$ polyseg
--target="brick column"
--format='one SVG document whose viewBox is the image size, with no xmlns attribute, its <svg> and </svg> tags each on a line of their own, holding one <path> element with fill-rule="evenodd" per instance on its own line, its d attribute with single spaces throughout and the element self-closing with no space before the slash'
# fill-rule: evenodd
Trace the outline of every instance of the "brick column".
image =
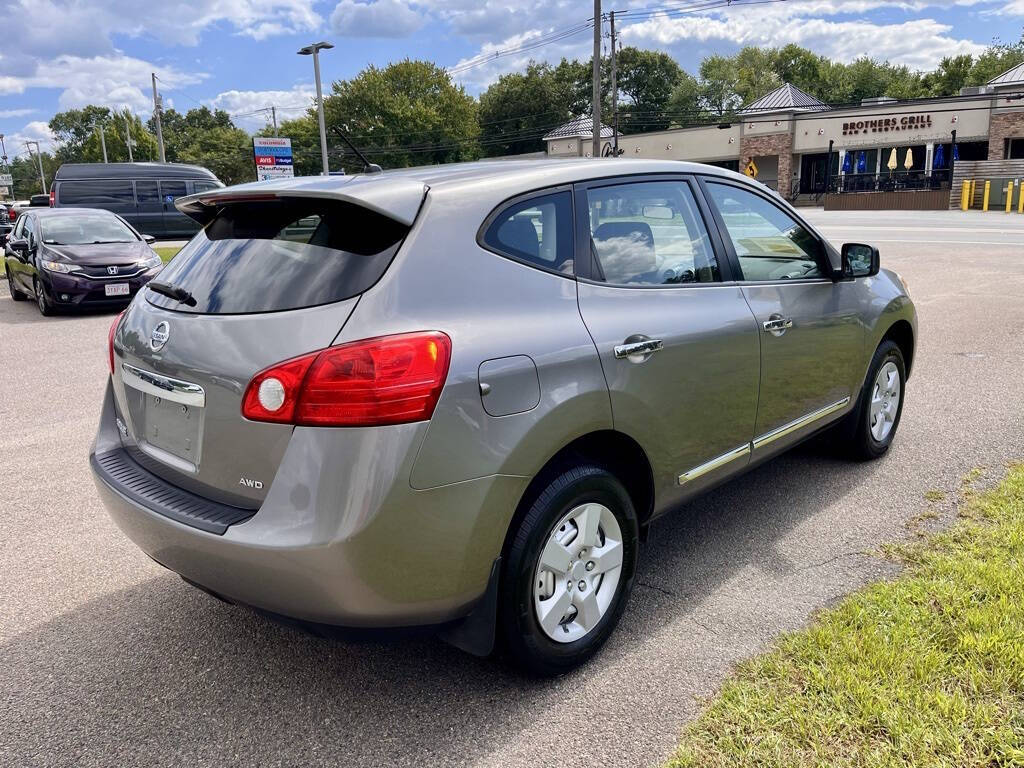
<svg viewBox="0 0 1024 768">
<path fill-rule="evenodd" d="M 792 133 L 788 132 L 753 136 L 741 136 L 740 157 L 740 169 L 741 173 L 753 157 L 778 156 L 778 187 L 780 192 L 784 197 L 788 197 L 791 191 L 793 154 L 792 153 Z"/>
<path fill-rule="evenodd" d="M 1013 111 L 1015 112 L 993 113 L 990 118 L 988 156 L 989 160 L 1004 160 L 1004 140 L 1008 138 L 1024 138 L 1024 111 Z"/>
</svg>

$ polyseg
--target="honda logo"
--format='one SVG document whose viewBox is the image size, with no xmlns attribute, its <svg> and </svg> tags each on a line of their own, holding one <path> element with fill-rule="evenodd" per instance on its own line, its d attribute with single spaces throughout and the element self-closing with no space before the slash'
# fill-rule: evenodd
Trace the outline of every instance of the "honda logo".
<svg viewBox="0 0 1024 768">
<path fill-rule="evenodd" d="M 110 275 L 114 275 L 118 274 L 118 267 L 116 266 L 108 266 L 106 269 L 108 274 Z"/>
</svg>

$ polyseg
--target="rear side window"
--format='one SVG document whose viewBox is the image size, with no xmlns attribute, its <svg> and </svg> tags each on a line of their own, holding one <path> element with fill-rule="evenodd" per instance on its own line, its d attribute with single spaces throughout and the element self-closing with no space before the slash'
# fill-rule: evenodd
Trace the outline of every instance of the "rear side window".
<svg viewBox="0 0 1024 768">
<path fill-rule="evenodd" d="M 66 205 L 92 206 L 129 205 L 135 205 L 134 194 L 131 181 L 100 180 L 84 182 L 62 182 L 59 187 L 59 203 Z"/>
<path fill-rule="evenodd" d="M 219 188 L 219 185 L 213 182 L 205 181 L 195 181 L 194 184 L 194 192 L 199 193 L 206 191 Z"/>
<path fill-rule="evenodd" d="M 155 203 L 160 201 L 157 183 L 156 181 L 135 181 L 137 203 Z"/>
<path fill-rule="evenodd" d="M 161 181 L 161 190 L 164 202 L 169 204 L 173 203 L 176 198 L 186 195 L 186 186 L 184 181 Z"/>
<path fill-rule="evenodd" d="M 163 269 L 158 280 L 187 290 L 195 300 L 193 307 L 147 290 L 146 299 L 154 305 L 177 311 L 210 314 L 239 314 L 290 310 L 330 303 L 356 296 L 371 287 L 385 272 L 408 231 L 408 227 L 373 211 L 349 203 L 306 199 L 284 199 L 279 201 L 228 205 Z"/>
<path fill-rule="evenodd" d="M 503 209 L 488 226 L 482 238 L 484 244 L 492 250 L 528 264 L 571 275 L 573 275 L 571 194 L 567 191 L 537 197 L 514 203 Z"/>
</svg>

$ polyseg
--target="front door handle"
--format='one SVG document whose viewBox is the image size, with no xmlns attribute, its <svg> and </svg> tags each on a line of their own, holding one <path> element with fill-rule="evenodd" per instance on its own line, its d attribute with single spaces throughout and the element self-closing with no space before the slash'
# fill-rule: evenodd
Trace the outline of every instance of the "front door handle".
<svg viewBox="0 0 1024 768">
<path fill-rule="evenodd" d="M 763 322 L 763 329 L 776 337 L 784 335 L 785 331 L 792 327 L 793 323 L 791 318 L 785 318 L 774 314 L 769 320 Z"/>
<path fill-rule="evenodd" d="M 651 354 L 664 348 L 662 339 L 652 339 L 640 336 L 641 340 L 630 341 L 638 337 L 633 336 L 627 339 L 625 343 L 614 347 L 614 355 L 616 359 L 627 359 L 631 362 L 642 362 L 649 358 Z"/>
</svg>

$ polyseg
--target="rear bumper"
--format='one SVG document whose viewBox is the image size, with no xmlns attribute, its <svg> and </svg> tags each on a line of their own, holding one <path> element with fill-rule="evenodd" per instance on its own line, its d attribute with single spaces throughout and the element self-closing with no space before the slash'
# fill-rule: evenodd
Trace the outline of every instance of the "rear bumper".
<svg viewBox="0 0 1024 768">
<path fill-rule="evenodd" d="M 506 529 L 528 479 L 509 476 L 492 476 L 421 491 L 410 488 L 410 470 L 426 426 L 414 424 L 372 429 L 295 429 L 284 459 L 259 511 L 245 522 L 229 526 L 222 536 L 177 522 L 138 502 L 114 480 L 94 469 L 93 476 L 102 500 L 118 527 L 150 557 L 194 583 L 229 600 L 302 621 L 349 627 L 404 627 L 448 622 L 465 616 L 485 592 L 493 563 L 500 553 Z M 120 446 L 109 385 L 99 431 L 91 451 L 91 460 Z"/>
</svg>

